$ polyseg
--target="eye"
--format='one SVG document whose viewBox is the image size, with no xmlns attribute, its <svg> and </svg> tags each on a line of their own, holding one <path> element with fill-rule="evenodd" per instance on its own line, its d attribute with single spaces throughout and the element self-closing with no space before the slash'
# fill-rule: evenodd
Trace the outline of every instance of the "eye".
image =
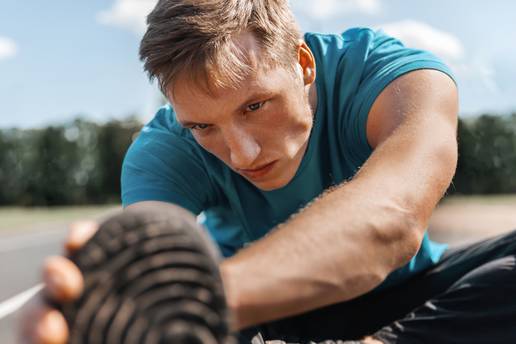
<svg viewBox="0 0 516 344">
<path fill-rule="evenodd" d="M 246 111 L 251 112 L 259 110 L 263 105 L 266 102 L 259 102 L 251 104 L 246 107 Z"/>
<path fill-rule="evenodd" d="M 211 126 L 208 124 L 195 124 L 190 127 L 191 130 L 195 130 L 202 131 L 207 129 Z"/>
</svg>

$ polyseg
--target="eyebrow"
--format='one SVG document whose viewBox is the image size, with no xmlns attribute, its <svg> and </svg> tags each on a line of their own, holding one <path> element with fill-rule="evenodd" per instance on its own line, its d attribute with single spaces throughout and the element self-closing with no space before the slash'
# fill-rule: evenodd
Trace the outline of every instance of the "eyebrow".
<svg viewBox="0 0 516 344">
<path fill-rule="evenodd" d="M 265 98 L 273 96 L 273 92 L 267 91 L 258 91 L 247 98 L 242 104 L 237 107 L 235 111 L 237 110 L 241 110 L 248 106 L 249 104 L 253 104 L 256 100 Z M 182 121 L 178 119 L 179 124 L 184 127 L 189 127 L 200 124 L 210 124 L 208 123 L 199 122 L 187 121 Z"/>
</svg>

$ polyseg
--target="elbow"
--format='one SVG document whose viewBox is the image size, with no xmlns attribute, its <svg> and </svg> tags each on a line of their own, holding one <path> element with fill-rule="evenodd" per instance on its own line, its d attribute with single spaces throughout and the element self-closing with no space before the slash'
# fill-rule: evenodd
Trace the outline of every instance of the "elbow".
<svg viewBox="0 0 516 344">
<path fill-rule="evenodd" d="M 379 268 L 378 270 L 379 278 L 384 279 L 394 270 L 407 264 L 416 255 L 420 248 L 426 227 L 424 223 L 416 216 L 407 210 L 399 207 L 389 207 L 388 216 L 385 216 L 382 224 L 374 228 L 372 236 L 375 247 L 379 248 Z"/>
<path fill-rule="evenodd" d="M 401 267 L 409 263 L 413 257 L 417 254 L 421 246 L 426 228 L 427 227 L 420 222 L 415 219 L 414 220 L 406 221 L 406 226 L 403 230 L 403 234 L 400 235 L 400 241 L 393 243 L 393 249 L 399 253 L 395 257 L 391 271 Z"/>
</svg>

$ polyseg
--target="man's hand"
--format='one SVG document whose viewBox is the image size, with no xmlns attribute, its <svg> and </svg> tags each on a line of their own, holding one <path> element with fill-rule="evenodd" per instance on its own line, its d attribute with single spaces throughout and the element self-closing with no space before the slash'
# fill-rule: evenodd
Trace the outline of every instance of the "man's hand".
<svg viewBox="0 0 516 344">
<path fill-rule="evenodd" d="M 45 296 L 58 303 L 77 299 L 81 294 L 83 290 L 83 279 L 80 270 L 69 260 L 63 256 L 54 256 L 46 259 L 43 269 L 43 281 L 45 286 L 42 292 L 45 295 L 38 294 L 35 299 L 30 302 L 22 312 L 22 317 L 19 322 L 19 342 L 24 343 L 59 344 L 68 342 L 68 327 L 65 319 L 60 312 L 50 307 L 45 301 Z M 99 226 L 96 222 L 89 222 L 78 222 L 71 225 L 69 234 L 65 242 L 64 246 L 66 254 L 71 254 L 80 249 L 97 230 Z"/>
</svg>

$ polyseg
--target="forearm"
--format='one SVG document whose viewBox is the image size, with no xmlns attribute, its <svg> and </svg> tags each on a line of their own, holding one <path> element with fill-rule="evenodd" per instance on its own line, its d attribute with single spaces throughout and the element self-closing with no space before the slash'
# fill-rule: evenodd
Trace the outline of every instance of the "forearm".
<svg viewBox="0 0 516 344">
<path fill-rule="evenodd" d="M 392 254 L 394 243 L 379 243 L 380 239 L 375 232 L 375 220 L 372 215 L 373 208 L 370 201 L 356 199 L 343 207 L 339 207 L 335 205 L 337 195 L 351 198 L 362 197 L 359 191 L 355 189 L 353 182 L 323 197 L 266 237 L 245 249 L 221 264 L 221 270 L 229 304 L 236 318 L 236 329 L 300 313 L 326 305 L 354 298 L 372 289 L 381 283 L 393 261 L 397 259 Z"/>
<path fill-rule="evenodd" d="M 367 292 L 380 284 L 388 273 L 407 262 L 417 251 L 431 211 L 446 188 L 453 174 L 454 164 L 450 164 L 449 171 L 443 174 L 442 164 L 428 165 L 429 155 L 445 153 L 441 159 L 452 160 L 457 159 L 453 148 L 454 142 L 442 141 L 443 151 L 436 149 L 425 151 L 423 141 L 436 139 L 416 133 L 420 137 L 408 138 L 410 131 L 408 127 L 405 133 L 401 132 L 393 136 L 378 148 L 355 179 L 326 193 L 286 223 L 275 230 L 269 235 L 222 263 L 221 268 L 230 306 L 235 313 L 236 327 L 240 328 L 303 312 L 326 305 L 351 299 Z M 454 131 L 453 125 L 442 130 Z M 413 145 L 403 144 L 410 139 Z"/>
</svg>

